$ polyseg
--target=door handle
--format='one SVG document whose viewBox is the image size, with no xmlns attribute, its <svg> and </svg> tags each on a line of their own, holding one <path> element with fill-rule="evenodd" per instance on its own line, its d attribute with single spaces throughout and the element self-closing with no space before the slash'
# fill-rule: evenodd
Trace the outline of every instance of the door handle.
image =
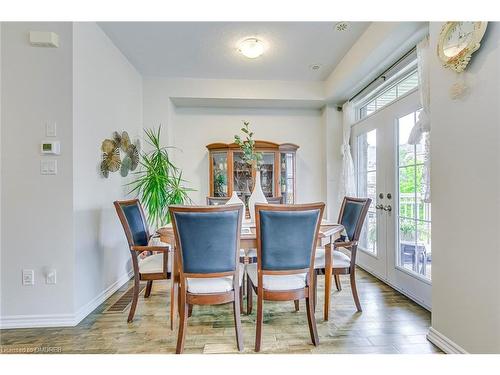
<svg viewBox="0 0 500 375">
<path fill-rule="evenodd" d="M 387 205 L 383 207 L 383 210 L 386 211 L 391 212 L 392 210 L 392 209 L 391 205 Z"/>
</svg>

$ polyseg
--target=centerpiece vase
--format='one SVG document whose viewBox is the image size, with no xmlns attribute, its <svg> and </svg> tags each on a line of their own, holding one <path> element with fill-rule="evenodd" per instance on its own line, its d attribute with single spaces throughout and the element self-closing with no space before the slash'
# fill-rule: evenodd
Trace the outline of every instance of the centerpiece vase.
<svg viewBox="0 0 500 375">
<path fill-rule="evenodd" d="M 259 170 L 256 171 L 255 183 L 253 191 L 250 197 L 249 196 L 248 204 L 251 220 L 253 222 L 255 222 L 255 204 L 260 203 L 268 203 L 261 186 L 261 174 Z"/>
<path fill-rule="evenodd" d="M 226 203 L 227 204 L 239 204 L 243 206 L 244 207 L 245 205 L 243 201 L 239 198 L 235 190 L 233 192 L 230 198 Z M 245 218 L 245 214 L 243 211 L 242 220 L 242 224 Z"/>
</svg>

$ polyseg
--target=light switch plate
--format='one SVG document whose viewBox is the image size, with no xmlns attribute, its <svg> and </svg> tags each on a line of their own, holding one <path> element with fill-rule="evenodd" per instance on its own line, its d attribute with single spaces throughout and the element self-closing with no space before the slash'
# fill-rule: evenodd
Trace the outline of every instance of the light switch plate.
<svg viewBox="0 0 500 375">
<path fill-rule="evenodd" d="M 56 284 L 56 270 L 49 270 L 46 276 L 46 284 L 50 284 L 51 285 Z"/>
<path fill-rule="evenodd" d="M 47 122 L 45 125 L 45 132 L 47 137 L 56 137 L 57 135 L 57 124 L 54 122 Z"/>
<path fill-rule="evenodd" d="M 57 173 L 57 160 L 53 159 L 45 159 L 40 161 L 40 173 L 43 175 L 56 175 Z"/>
<path fill-rule="evenodd" d="M 34 284 L 34 270 L 28 269 L 23 269 L 22 272 L 22 284 L 25 286 L 33 286 Z"/>
</svg>

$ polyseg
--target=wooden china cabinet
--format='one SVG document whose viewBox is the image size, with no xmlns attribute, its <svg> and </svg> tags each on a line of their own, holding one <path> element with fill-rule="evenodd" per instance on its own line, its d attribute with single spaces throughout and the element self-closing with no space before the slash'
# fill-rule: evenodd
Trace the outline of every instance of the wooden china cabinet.
<svg viewBox="0 0 500 375">
<path fill-rule="evenodd" d="M 242 159 L 243 153 L 237 144 L 213 143 L 206 146 L 209 151 L 209 193 L 211 197 L 230 197 L 235 190 L 239 196 L 246 204 L 252 192 L 255 179 L 256 170 Z M 296 152 L 299 146 L 290 143 L 278 144 L 266 141 L 255 141 L 256 151 L 262 153 L 261 172 L 261 186 L 266 197 L 282 197 L 282 203 L 291 204 L 295 202 L 296 188 Z"/>
</svg>

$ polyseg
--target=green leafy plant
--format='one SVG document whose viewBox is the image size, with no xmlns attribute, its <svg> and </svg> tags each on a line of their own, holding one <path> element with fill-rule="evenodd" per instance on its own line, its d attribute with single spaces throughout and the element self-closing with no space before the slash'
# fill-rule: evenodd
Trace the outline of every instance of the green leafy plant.
<svg viewBox="0 0 500 375">
<path fill-rule="evenodd" d="M 184 186 L 185 180 L 182 179 L 182 173 L 171 161 L 168 152 L 169 147 L 163 147 L 160 142 L 161 126 L 156 131 L 149 129 L 145 129 L 146 139 L 147 143 L 151 146 L 152 150 L 141 154 L 140 166 L 140 170 L 135 173 L 136 179 L 128 184 L 133 187 L 130 192 L 138 195 L 147 213 L 149 223 L 156 228 L 163 226 L 170 222 L 168 208 L 170 205 L 192 203 L 187 193 L 194 190 Z"/>
<path fill-rule="evenodd" d="M 262 158 L 262 154 L 255 151 L 255 142 L 253 139 L 253 132 L 249 128 L 249 121 L 243 121 L 244 126 L 240 130 L 244 133 L 245 141 L 239 135 L 235 135 L 234 138 L 235 143 L 239 146 L 243 153 L 243 159 L 247 164 L 254 165 L 259 169 Z"/>
<path fill-rule="evenodd" d="M 217 171 L 214 178 L 215 191 L 219 193 L 223 193 L 223 189 L 227 182 L 226 179 L 226 177 L 221 171 Z"/>
</svg>

